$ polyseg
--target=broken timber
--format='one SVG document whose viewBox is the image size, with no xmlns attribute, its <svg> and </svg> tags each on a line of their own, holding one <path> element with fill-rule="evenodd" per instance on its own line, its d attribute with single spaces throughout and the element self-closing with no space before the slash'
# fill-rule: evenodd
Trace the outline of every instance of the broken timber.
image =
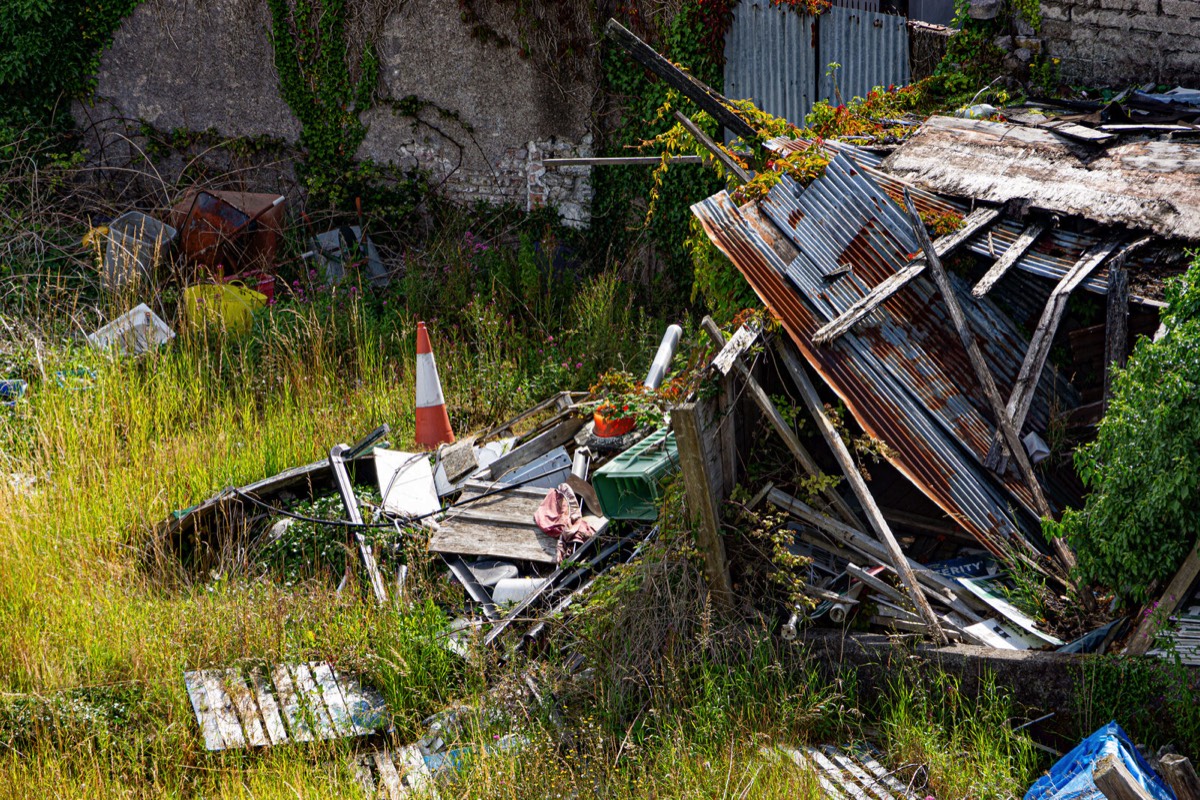
<svg viewBox="0 0 1200 800">
<path fill-rule="evenodd" d="M 1106 299 L 1106 334 L 1104 364 L 1104 387 L 1103 402 L 1106 408 L 1111 396 L 1114 369 L 1125 367 L 1128 353 L 1129 290 L 1127 270 L 1123 259 L 1115 258 L 1109 266 L 1108 285 L 1108 293 Z"/>
<path fill-rule="evenodd" d="M 1034 393 L 1065 310 L 1069 295 L 1110 256 L 1119 244 L 1115 239 L 1102 243 L 1086 252 L 1067 275 L 1062 278 L 1051 293 L 1031 340 L 1004 413 L 1013 429 L 1018 432 L 1022 429 L 1033 401 Z M 985 466 L 995 469 L 1000 468 L 1002 452 L 1000 437 L 996 435 L 985 461 Z M 1123 256 L 1150 239 L 1142 239 L 1121 251 Z"/>
<path fill-rule="evenodd" d="M 1176 574 L 1161 596 L 1157 609 L 1145 617 L 1131 638 L 1125 650 L 1126 655 L 1143 655 L 1147 652 L 1164 620 L 1176 611 L 1188 596 L 1188 591 L 1200 575 L 1200 540 L 1191 550 Z"/>
<path fill-rule="evenodd" d="M 674 118 L 683 126 L 696 142 L 709 151 L 725 170 L 734 175 L 743 184 L 751 181 L 753 176 L 727 153 L 724 149 L 702 131 L 696 123 L 677 109 L 674 113 Z"/>
<path fill-rule="evenodd" d="M 748 140 L 756 134 L 755 130 L 731 109 L 726 98 L 697 79 L 677 67 L 615 20 L 610 18 L 605 29 L 607 35 L 627 52 L 637 62 L 646 68 L 669 86 L 682 94 L 712 116 L 719 124 L 735 135 Z"/>
<path fill-rule="evenodd" d="M 798 767 L 813 772 L 821 789 L 821 795 L 836 800 L 875 800 L 917 800 L 917 796 L 879 763 L 876 757 L 877 752 L 870 745 L 841 749 L 826 745 L 819 748 L 808 746 L 801 748 L 777 748 L 778 752 L 790 758 Z"/>
<path fill-rule="evenodd" d="M 733 599 L 732 585 L 721 532 L 720 509 L 725 496 L 724 459 L 719 451 L 723 439 L 712 431 L 718 423 L 714 400 L 710 398 L 676 407 L 671 412 L 671 425 L 676 438 L 689 511 L 697 523 L 697 542 L 705 560 L 705 576 L 714 599 L 722 606 L 730 607 Z"/>
<path fill-rule="evenodd" d="M 810 476 L 819 477 L 822 473 L 816 461 L 800 441 L 795 432 L 776 407 L 766 392 L 750 372 L 750 370 L 740 358 L 734 357 L 731 365 L 736 369 L 752 399 L 759 407 L 778 435 L 782 438 L 788 449 Z M 847 502 L 837 493 L 836 489 L 830 487 L 821 491 L 839 517 L 849 524 L 861 527 L 861 522 Z M 710 317 L 705 317 L 701 324 L 713 343 L 719 347 L 725 344 L 722 333 Z"/>
<path fill-rule="evenodd" d="M 888 549 L 892 565 L 896 569 L 909 596 L 934 638 L 941 644 L 948 643 L 945 635 L 887 522 L 878 507 L 857 465 L 841 437 L 826 414 L 814 387 L 797 358 L 780 341 L 777 350 L 817 426 L 833 453 L 872 527 Z"/>
<path fill-rule="evenodd" d="M 982 297 L 994 287 L 1028 250 L 1046 230 L 1045 224 L 1034 222 L 1024 228 L 1017 238 L 979 281 L 972 290 L 972 294 L 976 297 Z"/>
<path fill-rule="evenodd" d="M 915 258 L 906 266 L 887 278 L 848 308 L 843 314 L 819 329 L 812 340 L 818 344 L 826 344 L 847 332 L 889 298 L 923 272 L 928 264 L 928 258 L 922 255 Z M 966 217 L 961 228 L 953 234 L 940 238 L 935 245 L 936 252 L 942 257 L 948 256 L 972 237 L 995 221 L 1000 215 L 1000 210 L 992 208 L 979 208 Z"/>
<path fill-rule="evenodd" d="M 1153 796 L 1143 787 L 1124 764 L 1119 756 L 1107 755 L 1099 759 L 1092 770 L 1092 781 L 1107 800 L 1153 800 Z"/>
<path fill-rule="evenodd" d="M 204 670 L 184 673 L 184 682 L 204 738 L 205 748 L 211 751 L 282 744 L 286 742 L 366 736 L 382 728 L 386 722 L 386 706 L 380 694 L 364 688 L 354 679 L 338 673 L 326 662 L 313 662 L 308 664 L 276 665 L 269 680 L 258 667 L 250 670 L 248 683 L 240 669 Z"/>
</svg>

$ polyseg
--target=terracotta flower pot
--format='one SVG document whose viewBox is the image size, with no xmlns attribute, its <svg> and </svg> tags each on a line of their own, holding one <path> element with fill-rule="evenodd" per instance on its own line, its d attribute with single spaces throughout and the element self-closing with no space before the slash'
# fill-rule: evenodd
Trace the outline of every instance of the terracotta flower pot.
<svg viewBox="0 0 1200 800">
<path fill-rule="evenodd" d="M 595 409 L 593 416 L 594 420 L 594 432 L 597 437 L 608 438 L 622 436 L 634 430 L 636 421 L 634 417 L 629 417 L 614 419 L 609 419 L 604 413 L 604 407 Z"/>
</svg>

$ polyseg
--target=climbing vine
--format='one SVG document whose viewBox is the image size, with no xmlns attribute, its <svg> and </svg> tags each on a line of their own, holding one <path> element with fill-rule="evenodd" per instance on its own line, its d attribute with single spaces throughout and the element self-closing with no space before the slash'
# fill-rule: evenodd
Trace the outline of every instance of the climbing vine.
<svg viewBox="0 0 1200 800">
<path fill-rule="evenodd" d="M 140 0 L 4 0 L 0 5 L 0 124 L 21 127 L 50 125 L 62 129 L 70 126 L 70 101 L 86 96 L 93 87 L 101 53 L 124 18 L 134 11 Z"/>
</svg>

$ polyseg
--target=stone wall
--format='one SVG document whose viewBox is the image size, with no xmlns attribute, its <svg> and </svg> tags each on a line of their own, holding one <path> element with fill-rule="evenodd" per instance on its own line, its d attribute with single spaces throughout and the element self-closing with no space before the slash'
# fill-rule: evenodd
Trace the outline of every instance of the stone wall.
<svg viewBox="0 0 1200 800">
<path fill-rule="evenodd" d="M 1048 56 L 1061 59 L 1062 76 L 1067 82 L 1098 86 L 1121 86 L 1148 82 L 1200 87 L 1200 3 L 1195 0 L 1041 0 L 1044 21 L 1041 33 Z"/>
<path fill-rule="evenodd" d="M 542 156 L 591 155 L 591 83 L 586 76 L 570 78 L 549 74 L 518 54 L 516 48 L 474 38 L 461 19 L 457 0 L 423 0 L 398 4 L 386 18 L 376 44 L 381 61 L 381 103 L 361 115 L 368 128 L 358 157 L 424 171 L 448 198 L 465 202 L 561 205 L 566 222 L 584 225 L 589 216 L 590 176 L 588 169 L 550 170 L 534 179 Z M 295 144 L 301 127 L 280 94 L 269 34 L 270 20 L 265 0 L 145 0 L 123 24 L 102 59 L 94 101 L 76 106 L 76 117 L 92 138 L 93 151 L 113 165 L 129 155 L 128 136 L 144 122 L 160 130 L 211 130 L 228 137 L 268 136 Z M 407 100 L 406 107 L 420 106 L 416 116 L 397 112 L 390 101 Z M 517 30 L 505 30 L 506 20 L 492 21 L 501 34 L 516 42 Z M 245 188 L 278 191 L 282 187 L 252 185 Z"/>
</svg>

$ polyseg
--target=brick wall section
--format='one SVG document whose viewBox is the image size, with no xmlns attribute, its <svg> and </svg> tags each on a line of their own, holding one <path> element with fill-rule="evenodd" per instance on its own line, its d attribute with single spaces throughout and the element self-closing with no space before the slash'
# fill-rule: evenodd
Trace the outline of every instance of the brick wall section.
<svg viewBox="0 0 1200 800">
<path fill-rule="evenodd" d="M 1046 43 L 1047 55 L 1061 59 L 1062 76 L 1068 82 L 1096 86 L 1116 86 L 1151 82 L 1200 88 L 1200 3 L 1196 0 L 1042 0 L 1043 24 L 1041 34 Z"/>
</svg>

